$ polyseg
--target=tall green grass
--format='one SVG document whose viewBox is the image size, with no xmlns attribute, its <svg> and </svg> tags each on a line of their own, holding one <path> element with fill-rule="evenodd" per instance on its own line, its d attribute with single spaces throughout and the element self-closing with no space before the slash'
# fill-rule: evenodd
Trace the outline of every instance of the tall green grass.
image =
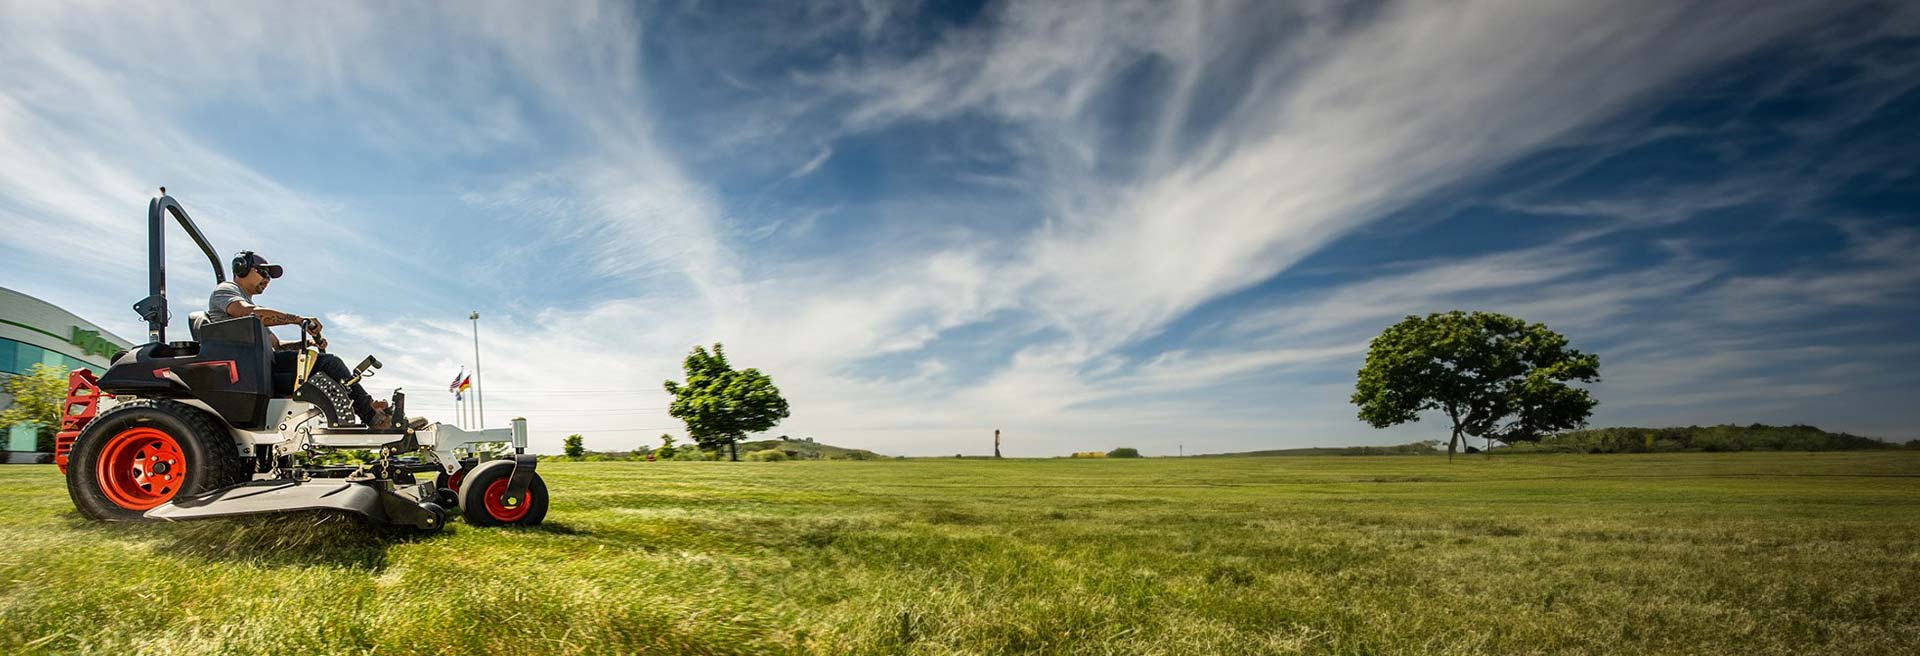
<svg viewBox="0 0 1920 656">
<path fill-rule="evenodd" d="M 488 531 L 457 524 L 437 536 L 375 530 L 333 517 L 295 516 L 152 526 L 97 525 L 76 517 L 51 466 L 0 467 L 0 653 L 761 654 L 1291 654 L 1911 653 L 1920 642 L 1920 452 L 1468 457 L 1452 464 L 1430 457 L 983 461 L 543 463 L 555 500 L 545 527 Z"/>
</svg>

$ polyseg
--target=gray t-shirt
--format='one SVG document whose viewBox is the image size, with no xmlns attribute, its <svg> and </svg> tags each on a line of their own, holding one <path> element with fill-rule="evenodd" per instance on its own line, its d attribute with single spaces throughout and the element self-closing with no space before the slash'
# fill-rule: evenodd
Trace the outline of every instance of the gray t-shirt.
<svg viewBox="0 0 1920 656">
<path fill-rule="evenodd" d="M 234 301 L 245 301 L 251 304 L 251 296 L 233 281 L 219 283 L 212 291 L 207 312 L 209 322 L 225 321 L 234 318 L 225 309 Z"/>
</svg>

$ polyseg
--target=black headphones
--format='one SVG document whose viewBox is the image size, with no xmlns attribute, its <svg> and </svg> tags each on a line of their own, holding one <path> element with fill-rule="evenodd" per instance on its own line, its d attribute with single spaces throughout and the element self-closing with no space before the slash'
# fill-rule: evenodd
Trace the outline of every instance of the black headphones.
<svg viewBox="0 0 1920 656">
<path fill-rule="evenodd" d="M 255 265 L 256 254 L 252 251 L 248 250 L 244 250 L 235 255 L 232 261 L 232 266 L 234 273 L 236 279 L 244 277 L 250 273 Z"/>
</svg>

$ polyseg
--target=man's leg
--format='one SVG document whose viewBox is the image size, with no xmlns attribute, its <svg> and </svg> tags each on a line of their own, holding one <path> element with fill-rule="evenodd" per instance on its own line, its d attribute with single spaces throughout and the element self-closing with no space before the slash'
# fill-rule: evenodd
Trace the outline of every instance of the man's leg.
<svg viewBox="0 0 1920 656">
<path fill-rule="evenodd" d="M 352 372 L 343 360 L 331 354 L 320 354 L 315 363 L 315 371 L 325 374 L 339 382 L 344 383 L 352 377 Z M 373 399 L 357 381 L 349 389 L 355 412 L 365 424 L 372 424 L 374 416 Z"/>
</svg>

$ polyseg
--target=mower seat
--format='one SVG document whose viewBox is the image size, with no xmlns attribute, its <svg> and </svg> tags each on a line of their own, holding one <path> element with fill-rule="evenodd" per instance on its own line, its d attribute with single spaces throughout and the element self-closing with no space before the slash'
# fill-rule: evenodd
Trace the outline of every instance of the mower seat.
<svg viewBox="0 0 1920 656">
<path fill-rule="evenodd" d="M 205 311 L 196 311 L 188 314 L 188 324 L 191 335 L 196 342 L 200 341 L 200 329 L 209 321 L 209 317 Z"/>
</svg>

